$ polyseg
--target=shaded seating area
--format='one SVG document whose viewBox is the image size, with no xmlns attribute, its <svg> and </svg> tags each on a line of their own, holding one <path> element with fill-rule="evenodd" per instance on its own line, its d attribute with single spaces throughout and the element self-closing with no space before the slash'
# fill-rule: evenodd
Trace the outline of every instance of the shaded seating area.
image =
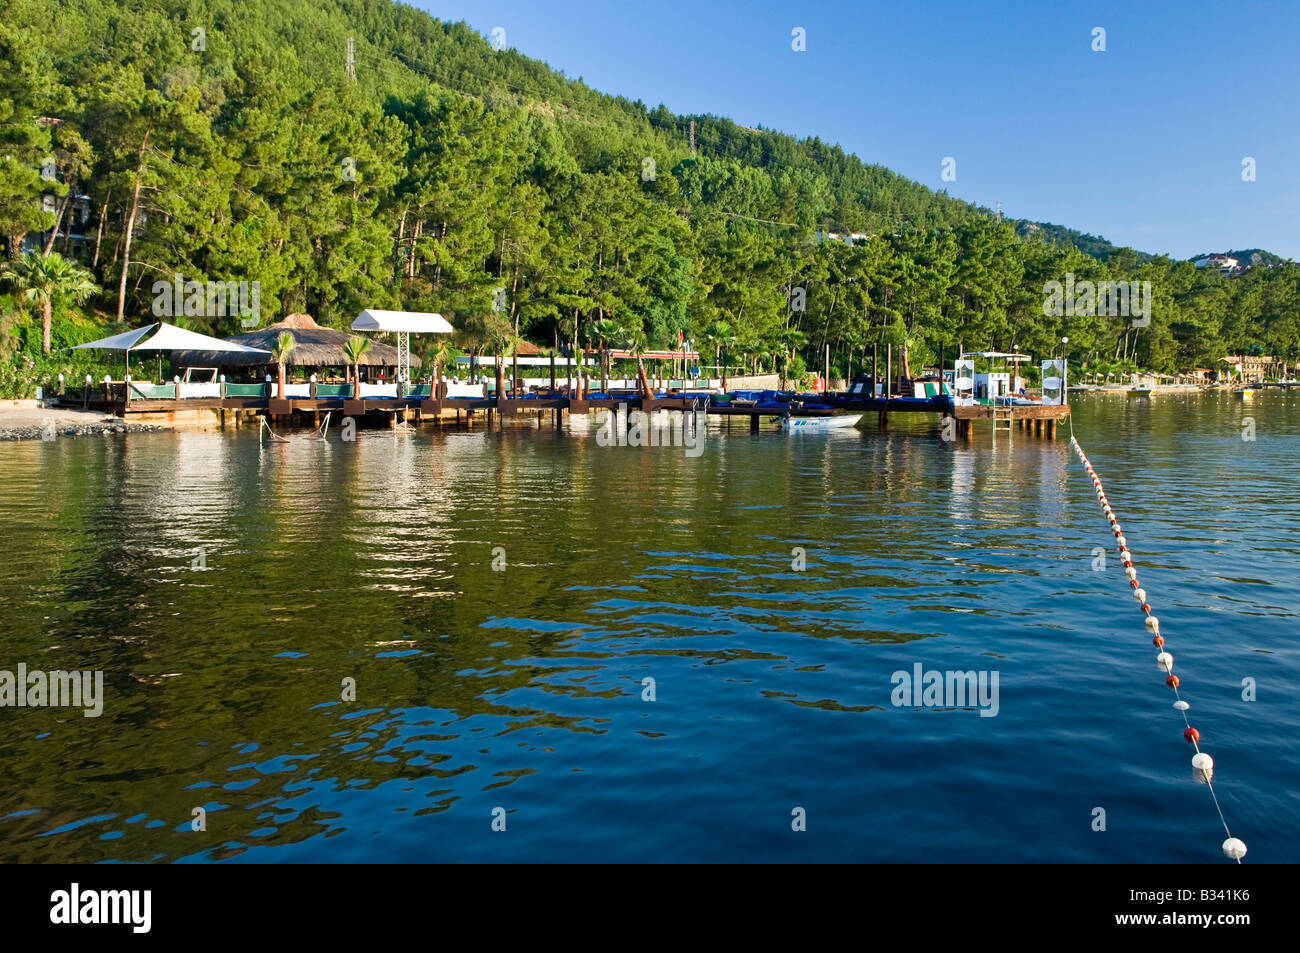
<svg viewBox="0 0 1300 953">
<path fill-rule="evenodd" d="M 229 343 L 262 351 L 261 356 L 207 349 L 180 350 L 173 354 L 173 363 L 179 367 L 217 367 L 228 377 L 263 378 L 274 375 L 276 367 L 268 358 L 282 333 L 288 333 L 295 342 L 286 365 L 287 373 L 286 398 L 309 398 L 315 390 L 315 399 L 344 399 L 350 396 L 346 378 L 349 362 L 344 347 L 353 334 L 319 325 L 309 314 L 295 313 L 278 322 L 224 339 Z M 375 341 L 357 362 L 363 397 L 397 397 L 395 382 L 400 365 L 398 348 Z M 419 366 L 419 357 L 410 356 L 411 366 Z"/>
</svg>

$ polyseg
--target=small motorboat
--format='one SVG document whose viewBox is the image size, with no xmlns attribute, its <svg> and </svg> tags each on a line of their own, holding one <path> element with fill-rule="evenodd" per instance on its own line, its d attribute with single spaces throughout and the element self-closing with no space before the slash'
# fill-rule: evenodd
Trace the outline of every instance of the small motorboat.
<svg viewBox="0 0 1300 953">
<path fill-rule="evenodd" d="M 841 431 L 854 429 L 864 414 L 848 413 L 810 416 L 798 416 L 787 414 L 777 418 L 781 430 L 788 433 L 814 431 Z"/>
<path fill-rule="evenodd" d="M 1149 386 L 1133 386 L 1128 389 L 1127 393 L 1129 397 L 1150 397 L 1154 391 L 1154 388 Z"/>
<path fill-rule="evenodd" d="M 1243 399 L 1252 399 L 1255 395 L 1254 389 L 1250 387 L 1242 387 L 1242 388 L 1234 390 L 1233 394 Z"/>
</svg>

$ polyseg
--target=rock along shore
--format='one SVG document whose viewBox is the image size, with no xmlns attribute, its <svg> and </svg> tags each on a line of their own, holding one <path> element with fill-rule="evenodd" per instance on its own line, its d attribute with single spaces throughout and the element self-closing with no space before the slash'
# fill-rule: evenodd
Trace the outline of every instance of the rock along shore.
<svg viewBox="0 0 1300 953">
<path fill-rule="evenodd" d="M 53 440 L 65 437 L 167 431 L 174 428 L 162 425 L 131 422 L 95 411 L 85 411 L 62 408 L 44 408 L 29 405 L 21 406 L 0 406 L 0 441 L 35 440 Z"/>
</svg>

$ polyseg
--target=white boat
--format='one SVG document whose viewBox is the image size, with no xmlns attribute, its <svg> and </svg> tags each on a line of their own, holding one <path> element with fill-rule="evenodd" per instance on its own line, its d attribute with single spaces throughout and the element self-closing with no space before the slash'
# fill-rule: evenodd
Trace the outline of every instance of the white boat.
<svg viewBox="0 0 1300 953">
<path fill-rule="evenodd" d="M 797 416 L 789 415 L 776 418 L 782 431 L 791 433 L 796 432 L 814 431 L 845 430 L 854 428 L 864 415 L 849 413 L 827 416 Z"/>
<path fill-rule="evenodd" d="M 1154 387 L 1144 386 L 1135 386 L 1129 388 L 1127 392 L 1129 397 L 1150 397 L 1154 390 Z"/>
</svg>

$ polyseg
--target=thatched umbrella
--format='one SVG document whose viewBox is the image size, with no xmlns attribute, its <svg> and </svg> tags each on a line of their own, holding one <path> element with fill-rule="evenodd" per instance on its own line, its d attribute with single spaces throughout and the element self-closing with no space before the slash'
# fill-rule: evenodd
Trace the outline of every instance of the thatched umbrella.
<svg viewBox="0 0 1300 953">
<path fill-rule="evenodd" d="M 269 351 L 274 349 L 280 334 L 289 333 L 295 342 L 287 362 L 289 367 L 348 367 L 350 360 L 345 349 L 351 333 L 320 326 L 308 314 L 296 313 L 277 323 L 225 339 L 232 342 Z M 265 356 L 196 350 L 173 353 L 173 363 L 179 366 L 256 367 L 269 364 Z M 359 359 L 359 367 L 397 368 L 398 354 L 396 347 L 375 342 Z M 412 355 L 411 364 L 419 364 L 419 358 Z"/>
</svg>

